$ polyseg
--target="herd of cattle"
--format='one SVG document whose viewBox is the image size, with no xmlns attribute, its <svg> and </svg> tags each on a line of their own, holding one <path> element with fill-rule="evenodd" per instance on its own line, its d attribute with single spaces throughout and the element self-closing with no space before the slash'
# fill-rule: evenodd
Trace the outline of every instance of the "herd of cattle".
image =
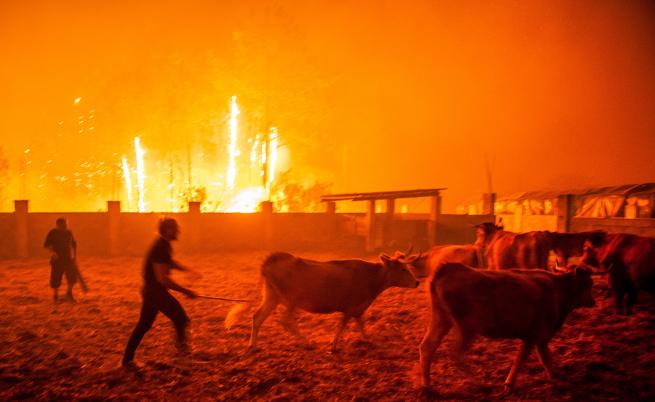
<svg viewBox="0 0 655 402">
<path fill-rule="evenodd" d="M 655 291 L 655 239 L 628 234 L 610 234 L 600 231 L 577 233 L 555 233 L 547 231 L 512 233 L 493 223 L 484 223 L 476 226 L 476 240 L 474 244 L 437 246 L 425 253 L 397 252 L 392 256 L 381 254 L 378 264 L 359 260 L 315 261 L 297 257 L 287 253 L 273 253 L 263 263 L 261 269 L 263 300 L 254 313 L 249 348 L 255 348 L 261 325 L 280 303 L 287 307 L 282 324 L 291 334 L 302 339 L 294 319 L 297 308 L 314 313 L 330 313 L 339 312 L 343 314 L 332 343 L 332 350 L 336 351 L 341 334 L 350 320 L 354 318 L 362 335 L 366 337 L 363 315 L 379 294 L 389 287 L 416 288 L 419 284 L 417 278 L 426 278 L 432 315 L 419 348 L 422 386 L 430 386 L 430 368 L 436 350 L 447 333 L 454 328 L 458 335 L 454 355 L 458 364 L 462 364 L 462 356 L 476 335 L 492 338 L 522 340 L 522 346 L 505 382 L 505 392 L 512 390 L 519 369 L 534 348 L 548 377 L 552 377 L 551 360 L 548 344 L 574 308 L 595 306 L 592 294 L 592 275 L 609 274 L 609 281 L 616 298 L 617 312 L 630 314 L 638 289 Z M 231 326 L 245 310 L 236 307 L 227 315 L 226 326 Z M 549 256 L 552 251 L 556 257 L 555 267 L 549 267 Z M 569 257 L 579 257 L 578 264 L 567 266 Z"/>
</svg>

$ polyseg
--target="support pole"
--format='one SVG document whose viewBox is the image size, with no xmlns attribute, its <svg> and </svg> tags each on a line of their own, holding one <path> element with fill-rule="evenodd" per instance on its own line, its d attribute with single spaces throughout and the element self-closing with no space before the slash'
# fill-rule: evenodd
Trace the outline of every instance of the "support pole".
<svg viewBox="0 0 655 402">
<path fill-rule="evenodd" d="M 557 232 L 571 232 L 571 225 L 574 214 L 574 196 L 571 194 L 563 194 L 558 196 L 557 201 Z"/>
<path fill-rule="evenodd" d="M 428 225 L 428 237 L 429 245 L 433 246 L 437 244 L 438 235 L 438 222 L 442 207 L 442 200 L 441 195 L 431 196 L 431 204 L 429 220 Z"/>
<path fill-rule="evenodd" d="M 366 218 L 368 226 L 368 232 L 366 242 L 366 252 L 373 252 L 376 248 L 376 243 L 375 238 L 376 230 L 375 207 L 376 200 L 368 200 L 367 214 Z"/>
</svg>

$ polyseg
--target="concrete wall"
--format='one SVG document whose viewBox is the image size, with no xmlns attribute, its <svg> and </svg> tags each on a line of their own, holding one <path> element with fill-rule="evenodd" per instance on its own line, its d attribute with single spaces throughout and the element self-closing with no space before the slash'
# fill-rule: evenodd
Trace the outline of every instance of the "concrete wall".
<svg viewBox="0 0 655 402">
<path fill-rule="evenodd" d="M 0 239 L 0 258 L 13 258 L 27 256 L 44 256 L 48 253 L 42 247 L 48 231 L 54 227 L 56 218 L 65 217 L 78 243 L 79 256 L 98 255 L 143 255 L 157 235 L 157 223 L 162 216 L 172 217 L 178 220 L 181 228 L 180 239 L 175 248 L 182 253 L 200 253 L 224 250 L 332 250 L 361 250 L 364 246 L 364 214 L 287 213 L 283 214 L 241 213 L 117 213 L 100 212 L 92 213 L 0 213 L 0 231 L 4 234 Z M 19 219 L 25 224 L 23 230 L 16 230 Z M 19 253 L 21 244 L 25 245 L 26 255 Z"/>
</svg>

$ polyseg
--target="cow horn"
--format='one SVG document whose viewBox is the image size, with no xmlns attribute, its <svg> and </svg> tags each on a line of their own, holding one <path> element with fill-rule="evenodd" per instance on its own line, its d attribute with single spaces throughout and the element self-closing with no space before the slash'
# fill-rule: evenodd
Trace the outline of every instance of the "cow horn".
<svg viewBox="0 0 655 402">
<path fill-rule="evenodd" d="M 592 271 L 591 275 L 604 275 L 608 273 L 612 270 L 614 263 L 610 264 L 609 268 L 605 270 L 601 271 L 595 271 L 597 272 Z"/>
<path fill-rule="evenodd" d="M 413 250 L 413 246 L 410 242 L 408 250 L 406 251 L 404 255 L 406 256 L 410 256 Z"/>
<path fill-rule="evenodd" d="M 422 251 L 419 251 L 419 253 L 413 256 L 407 256 L 402 259 L 402 262 L 407 264 L 415 261 L 421 257 L 422 255 Z"/>
</svg>

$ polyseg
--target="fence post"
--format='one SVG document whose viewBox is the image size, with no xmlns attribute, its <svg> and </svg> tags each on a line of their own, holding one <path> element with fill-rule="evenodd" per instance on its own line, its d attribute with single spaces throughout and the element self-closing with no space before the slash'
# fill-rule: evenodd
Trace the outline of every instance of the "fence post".
<svg viewBox="0 0 655 402">
<path fill-rule="evenodd" d="M 107 252 L 109 256 L 114 256 L 119 254 L 119 249 L 120 221 L 121 204 L 120 201 L 107 201 L 108 231 L 108 243 Z"/>
<path fill-rule="evenodd" d="M 428 238 L 429 246 L 433 246 L 437 244 L 437 228 L 439 217 L 441 213 L 442 205 L 442 198 L 440 194 L 431 197 L 430 206 L 430 212 L 428 224 Z"/>
<path fill-rule="evenodd" d="M 557 232 L 570 232 L 572 219 L 574 215 L 574 198 L 573 194 L 562 194 L 557 196 Z"/>
<path fill-rule="evenodd" d="M 29 200 L 15 200 L 14 203 L 15 229 L 15 247 L 16 256 L 20 258 L 28 257 L 29 253 L 29 235 L 28 224 Z"/>
<path fill-rule="evenodd" d="M 273 217 L 273 202 L 269 201 L 264 201 L 260 204 L 261 206 L 261 210 L 263 221 L 264 246 L 266 250 L 272 250 L 274 245 Z"/>
</svg>

